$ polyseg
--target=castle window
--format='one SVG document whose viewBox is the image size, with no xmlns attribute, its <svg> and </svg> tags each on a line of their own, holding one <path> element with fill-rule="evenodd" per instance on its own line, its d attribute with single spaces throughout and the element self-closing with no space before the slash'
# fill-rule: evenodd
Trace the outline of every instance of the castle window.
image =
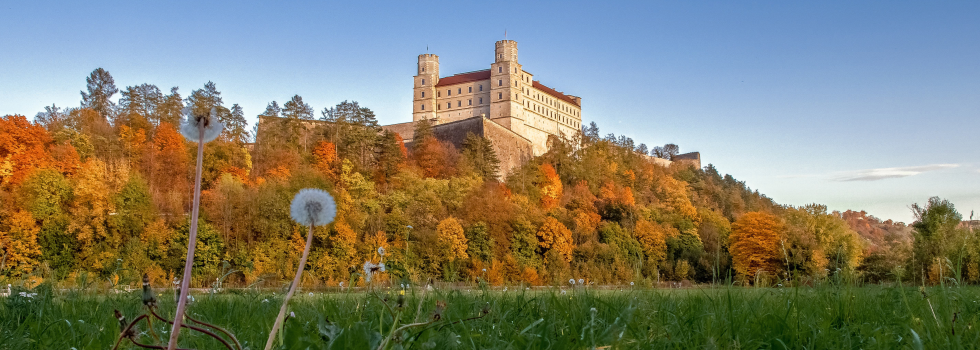
<svg viewBox="0 0 980 350">
<path fill-rule="evenodd" d="M 425 97 L 425 93 L 423 90 L 421 93 L 421 97 L 424 98 Z"/>
<path fill-rule="evenodd" d="M 481 104 L 483 104 L 483 99 L 481 96 L 479 99 L 479 104 L 483 105 Z"/>
<path fill-rule="evenodd" d="M 499 93 L 498 91 L 498 99 L 502 99 L 502 93 Z"/>
<path fill-rule="evenodd" d="M 472 104 L 472 99 L 469 99 L 468 102 L 468 106 L 471 106 Z"/>
<path fill-rule="evenodd" d="M 437 92 L 437 97 L 441 97 L 441 92 Z"/>
<path fill-rule="evenodd" d="M 451 96 L 451 89 L 448 89 L 447 92 L 447 96 Z"/>
<path fill-rule="evenodd" d="M 450 102 L 448 103 L 447 104 L 447 109 L 451 108 L 451 102 Z"/>
<path fill-rule="evenodd" d="M 421 79 L 421 85 L 425 85 L 425 79 L 423 79 L 425 78 Z"/>
<path fill-rule="evenodd" d="M 457 101 L 457 107 L 461 107 L 461 101 Z"/>
<path fill-rule="evenodd" d="M 498 86 L 502 86 L 502 80 L 498 80 Z"/>
<path fill-rule="evenodd" d="M 468 88 L 468 93 L 472 93 L 472 86 L 471 86 L 469 87 Z"/>
<path fill-rule="evenodd" d="M 483 84 L 479 85 L 479 91 L 483 91 L 483 86 L 481 85 Z"/>
<path fill-rule="evenodd" d="M 498 73 L 502 73 L 502 67 L 498 67 Z"/>
<path fill-rule="evenodd" d="M 424 110 L 423 111 L 425 110 L 424 104 L 422 104 L 420 110 Z"/>
<path fill-rule="evenodd" d="M 458 89 L 458 94 L 461 94 L 461 88 Z"/>
</svg>

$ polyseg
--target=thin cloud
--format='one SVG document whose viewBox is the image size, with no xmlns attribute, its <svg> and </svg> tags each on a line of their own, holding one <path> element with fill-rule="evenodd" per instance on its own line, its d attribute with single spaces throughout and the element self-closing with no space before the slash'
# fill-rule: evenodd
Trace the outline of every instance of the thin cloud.
<svg viewBox="0 0 980 350">
<path fill-rule="evenodd" d="M 929 165 L 906 167 L 882 168 L 870 169 L 844 173 L 834 178 L 833 180 L 842 182 L 855 181 L 875 181 L 893 178 L 900 178 L 914 176 L 926 172 L 950 169 L 959 167 L 959 164 L 933 164 Z"/>
</svg>

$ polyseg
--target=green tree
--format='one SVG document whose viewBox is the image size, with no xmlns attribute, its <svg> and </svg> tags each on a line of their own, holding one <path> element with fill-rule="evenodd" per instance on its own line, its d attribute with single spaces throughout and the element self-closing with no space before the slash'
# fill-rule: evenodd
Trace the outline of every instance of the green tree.
<svg viewBox="0 0 980 350">
<path fill-rule="evenodd" d="M 219 109 L 224 109 L 224 112 L 229 113 L 226 108 L 223 108 L 223 100 L 220 93 L 213 82 L 210 81 L 205 84 L 204 88 L 192 91 L 192 92 L 186 99 L 186 106 L 193 115 L 204 115 L 209 114 L 212 108 Z M 219 115 L 219 120 L 225 121 L 227 117 L 222 111 L 218 111 Z"/>
<path fill-rule="evenodd" d="M 491 141 L 483 137 L 477 136 L 470 131 L 462 145 L 461 154 L 465 163 L 479 176 L 485 180 L 496 180 L 498 176 L 500 162 L 493 147 Z"/>
<path fill-rule="evenodd" d="M 237 104 L 234 104 L 231 109 L 227 120 L 224 120 L 225 128 L 224 132 L 228 137 L 231 140 L 240 146 L 245 144 L 250 140 L 251 136 L 248 130 L 248 124 L 246 120 L 241 106 Z"/>
<path fill-rule="evenodd" d="M 161 101 L 157 106 L 155 112 L 155 116 L 150 120 L 155 122 L 157 124 L 165 122 L 174 125 L 179 125 L 182 117 L 183 100 L 178 91 L 178 87 L 174 87 L 170 89 L 170 94 L 163 97 Z"/>
<path fill-rule="evenodd" d="M 913 245 L 912 270 L 913 276 L 923 274 L 929 274 L 932 281 L 937 282 L 951 270 L 958 267 L 966 253 L 963 234 L 957 227 L 962 220 L 962 216 L 950 201 L 932 196 L 924 206 L 913 204 L 912 209 L 915 219 L 912 225 Z"/>
<path fill-rule="evenodd" d="M 493 243 L 491 235 L 490 237 L 489 226 L 484 222 L 478 222 L 470 226 L 466 231 L 466 236 L 468 240 L 468 252 L 470 256 L 484 262 L 490 262 L 493 257 Z"/>
<path fill-rule="evenodd" d="M 538 250 L 539 244 L 534 225 L 529 221 L 525 219 L 520 219 L 512 223 L 511 251 L 515 259 L 522 266 L 527 266 L 536 267 L 540 265 L 540 259 L 538 255 Z"/>
<path fill-rule="evenodd" d="M 114 80 L 110 74 L 102 68 L 97 68 L 86 79 L 88 92 L 81 92 L 82 98 L 81 104 L 83 108 L 89 108 L 95 110 L 104 119 L 109 120 L 113 115 L 115 104 L 111 99 L 118 91 L 114 83 Z"/>
</svg>

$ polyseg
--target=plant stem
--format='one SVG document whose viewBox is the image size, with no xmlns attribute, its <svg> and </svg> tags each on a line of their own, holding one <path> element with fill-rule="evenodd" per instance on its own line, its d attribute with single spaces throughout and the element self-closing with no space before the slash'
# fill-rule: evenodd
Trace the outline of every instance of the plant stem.
<svg viewBox="0 0 980 350">
<path fill-rule="evenodd" d="M 172 331 L 168 344 L 167 350 L 172 350 L 176 349 L 184 313 L 185 313 L 187 300 L 196 244 L 198 221 L 202 175 L 204 140 L 204 128 L 199 126 L 198 152 L 197 156 L 195 184 L 193 205 L 187 252 L 178 303 L 174 319 Z"/>
<path fill-rule="evenodd" d="M 264 350 L 268 350 L 272 349 L 273 343 L 276 335 L 284 320 L 286 312 L 288 307 L 288 303 L 301 281 L 302 274 L 306 263 L 311 246 L 315 221 L 309 227 L 306 243 L 297 271 L 291 286 L 284 298 L 282 306 L 271 331 Z"/>
</svg>

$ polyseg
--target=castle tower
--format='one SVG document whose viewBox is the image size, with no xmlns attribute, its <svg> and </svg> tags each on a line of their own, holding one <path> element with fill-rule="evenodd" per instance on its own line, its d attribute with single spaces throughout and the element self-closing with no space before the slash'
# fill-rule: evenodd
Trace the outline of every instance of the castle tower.
<svg viewBox="0 0 980 350">
<path fill-rule="evenodd" d="M 490 81 L 491 89 L 491 102 L 489 118 L 519 134 L 523 134 L 525 126 L 522 104 L 522 93 L 531 82 L 526 77 L 521 66 L 518 62 L 518 50 L 516 41 L 510 40 L 503 40 L 495 42 L 495 61 L 491 66 L 491 77 Z"/>
<path fill-rule="evenodd" d="M 432 119 L 436 118 L 437 103 L 436 99 L 437 95 L 435 87 L 439 79 L 439 59 L 437 55 L 431 54 L 423 54 L 418 56 L 418 72 L 414 79 L 413 118 L 413 122 L 423 119 Z"/>
</svg>

